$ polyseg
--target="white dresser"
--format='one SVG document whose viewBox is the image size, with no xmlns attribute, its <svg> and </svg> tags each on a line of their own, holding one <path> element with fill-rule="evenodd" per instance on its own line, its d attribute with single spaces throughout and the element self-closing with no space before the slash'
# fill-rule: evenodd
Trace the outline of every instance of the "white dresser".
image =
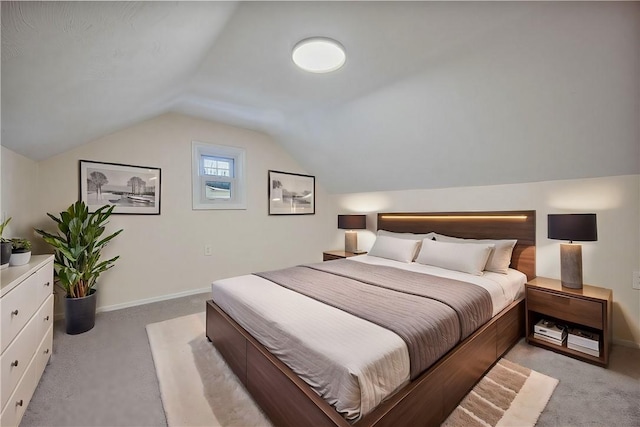
<svg viewBox="0 0 640 427">
<path fill-rule="evenodd" d="M 53 255 L 39 255 L 31 257 L 31 261 L 26 265 L 6 268 L 0 272 L 0 342 L 1 349 L 0 362 L 0 403 L 2 410 L 0 417 L 0 427 L 18 426 L 39 381 L 52 352 L 53 326 Z"/>
</svg>

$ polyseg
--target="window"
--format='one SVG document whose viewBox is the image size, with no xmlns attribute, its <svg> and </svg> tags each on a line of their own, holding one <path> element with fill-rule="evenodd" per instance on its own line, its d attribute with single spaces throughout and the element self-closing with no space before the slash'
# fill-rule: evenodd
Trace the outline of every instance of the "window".
<svg viewBox="0 0 640 427">
<path fill-rule="evenodd" d="M 203 155 L 202 157 L 203 165 L 203 171 L 205 175 L 222 176 L 229 177 L 233 177 L 234 173 L 234 158 L 219 157 Z"/>
<path fill-rule="evenodd" d="M 202 143 L 193 141 L 192 146 L 192 158 L 193 209 L 246 209 L 245 160 L 245 150 L 240 148 Z"/>
</svg>

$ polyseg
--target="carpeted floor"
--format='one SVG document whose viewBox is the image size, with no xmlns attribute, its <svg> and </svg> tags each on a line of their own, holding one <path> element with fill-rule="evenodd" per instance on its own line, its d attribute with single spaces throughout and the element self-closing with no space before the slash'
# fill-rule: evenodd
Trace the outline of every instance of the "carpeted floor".
<svg viewBox="0 0 640 427">
<path fill-rule="evenodd" d="M 45 371 L 33 398 L 25 413 L 21 426 L 167 426 L 145 325 L 203 311 L 208 294 L 202 294 L 99 314 L 95 329 L 84 334 L 72 336 L 64 334 L 64 325 L 57 321 L 54 327 L 54 350 L 51 363 Z M 609 368 L 605 369 L 528 345 L 522 340 L 504 356 L 509 360 L 560 380 L 547 406 L 539 418 L 537 426 L 640 426 L 640 350 L 617 346 L 613 347 Z"/>
<path fill-rule="evenodd" d="M 204 312 L 147 325 L 147 331 L 159 382 L 162 400 L 169 427 L 193 426 L 226 427 L 266 427 L 271 425 L 231 371 L 212 344 L 208 342 L 204 334 L 205 322 Z M 474 388 L 444 424 L 445 427 L 475 427 L 508 426 L 532 427 L 549 400 L 558 381 L 502 358 Z"/>
</svg>

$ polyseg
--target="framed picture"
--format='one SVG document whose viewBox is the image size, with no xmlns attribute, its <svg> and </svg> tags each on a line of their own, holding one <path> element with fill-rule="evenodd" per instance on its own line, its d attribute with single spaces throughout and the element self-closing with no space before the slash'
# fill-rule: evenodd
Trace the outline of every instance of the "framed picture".
<svg viewBox="0 0 640 427">
<path fill-rule="evenodd" d="M 313 176 L 289 173 L 277 171 L 269 170 L 268 177 L 269 215 L 288 215 L 315 214 L 315 177 Z"/>
<path fill-rule="evenodd" d="M 87 204 L 90 212 L 94 212 L 100 207 L 106 205 L 114 205 L 113 214 L 137 214 L 160 215 L 161 169 L 159 168 L 80 160 L 79 168 L 80 192 L 79 198 Z"/>
</svg>

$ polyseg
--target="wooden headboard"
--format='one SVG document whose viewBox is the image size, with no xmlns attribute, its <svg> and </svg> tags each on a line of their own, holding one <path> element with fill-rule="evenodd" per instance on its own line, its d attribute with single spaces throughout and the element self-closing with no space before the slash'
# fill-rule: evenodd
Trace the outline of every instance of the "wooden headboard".
<svg viewBox="0 0 640 427">
<path fill-rule="evenodd" d="M 425 233 L 432 232 L 456 237 L 480 239 L 518 239 L 512 255 L 511 267 L 525 273 L 529 281 L 536 277 L 535 264 L 536 250 L 535 246 L 536 230 L 536 211 L 530 210 L 528 211 L 489 211 L 467 212 L 431 212 L 409 213 L 378 213 L 377 220 L 377 229 L 395 232 Z"/>
</svg>

